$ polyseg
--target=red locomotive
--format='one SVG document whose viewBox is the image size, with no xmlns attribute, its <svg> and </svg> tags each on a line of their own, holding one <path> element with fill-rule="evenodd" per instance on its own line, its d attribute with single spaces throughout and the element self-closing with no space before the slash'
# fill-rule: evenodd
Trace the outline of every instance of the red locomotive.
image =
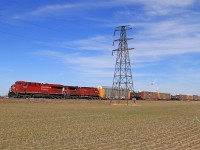
<svg viewBox="0 0 200 150">
<path fill-rule="evenodd" d="M 57 84 L 53 84 L 30 82 L 20 81 L 16 81 L 11 87 L 8 95 L 9 97 L 20 98 L 54 98 L 59 99 L 63 98 L 76 99 L 84 98 L 91 99 L 99 99 L 99 92 L 97 88 L 89 87 L 68 86 L 66 86 Z"/>
<path fill-rule="evenodd" d="M 86 87 L 70 86 L 65 86 L 65 96 L 64 96 L 65 98 L 78 99 L 82 98 L 85 99 L 99 99 L 99 92 L 97 88 L 90 87 Z"/>
<path fill-rule="evenodd" d="M 16 81 L 15 84 L 12 85 L 8 95 L 9 97 L 20 98 L 32 98 L 30 97 L 39 98 L 62 98 L 63 96 L 63 85 L 55 84 L 48 84 L 32 82 L 18 81 Z"/>
</svg>

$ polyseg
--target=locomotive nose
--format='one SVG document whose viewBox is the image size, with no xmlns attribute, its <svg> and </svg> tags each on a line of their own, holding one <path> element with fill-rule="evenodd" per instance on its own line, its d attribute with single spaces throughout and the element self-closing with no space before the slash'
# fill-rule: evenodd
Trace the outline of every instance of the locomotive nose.
<svg viewBox="0 0 200 150">
<path fill-rule="evenodd" d="M 15 86 L 13 84 L 11 87 L 12 92 L 13 91 L 15 90 Z"/>
<path fill-rule="evenodd" d="M 12 92 L 14 88 L 13 86 L 13 84 L 9 90 L 9 92 Z"/>
</svg>

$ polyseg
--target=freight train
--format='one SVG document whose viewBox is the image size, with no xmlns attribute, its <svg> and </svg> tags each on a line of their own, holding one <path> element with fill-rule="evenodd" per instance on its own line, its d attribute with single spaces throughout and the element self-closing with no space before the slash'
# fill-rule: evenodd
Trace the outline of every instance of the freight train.
<svg viewBox="0 0 200 150">
<path fill-rule="evenodd" d="M 69 86 L 68 86 L 57 84 L 39 83 L 35 82 L 17 81 L 11 87 L 8 94 L 8 97 L 17 98 L 39 98 L 60 99 L 100 99 L 107 100 L 112 99 L 112 88 L 103 86 L 98 87 L 100 88 L 90 87 Z M 196 101 L 200 101 L 200 96 L 196 95 L 181 95 L 183 94 L 176 95 L 172 95 L 169 93 L 152 92 L 146 91 L 136 92 L 132 93 L 129 91 L 124 91 L 124 90 L 120 92 L 125 92 L 127 93 L 126 97 L 131 100 L 131 99 L 144 100 L 175 100 Z"/>
</svg>

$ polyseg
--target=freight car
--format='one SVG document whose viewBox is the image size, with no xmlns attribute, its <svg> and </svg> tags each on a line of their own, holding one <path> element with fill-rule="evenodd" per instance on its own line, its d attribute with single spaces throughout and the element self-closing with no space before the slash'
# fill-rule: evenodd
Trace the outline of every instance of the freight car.
<svg viewBox="0 0 200 150">
<path fill-rule="evenodd" d="M 188 95 L 180 94 L 179 94 L 175 96 L 179 99 L 177 100 L 186 101 L 188 100 Z"/>
<path fill-rule="evenodd" d="M 139 91 L 139 96 L 141 100 L 157 100 L 157 92 L 156 92 L 142 91 L 140 93 Z"/>
<path fill-rule="evenodd" d="M 193 95 L 193 101 L 200 101 L 200 96 L 196 95 Z"/>
<path fill-rule="evenodd" d="M 111 87 L 101 86 L 98 88 L 99 92 L 99 98 L 103 100 L 108 100 L 113 99 L 112 94 L 112 88 Z M 130 101 L 132 99 L 132 95 L 134 95 L 129 91 L 123 90 L 119 90 L 121 91 L 117 91 L 119 92 L 123 95 L 127 95 L 124 97 L 120 98 L 122 99 L 126 99 L 124 98 L 127 97 Z"/>
<path fill-rule="evenodd" d="M 157 92 L 157 99 L 160 100 L 171 100 L 171 94 L 169 93 L 161 93 Z"/>
<path fill-rule="evenodd" d="M 187 101 L 193 101 L 193 95 L 187 95 Z"/>
<path fill-rule="evenodd" d="M 171 100 L 172 98 L 171 99 L 171 94 L 169 93 L 152 92 L 146 91 L 143 91 L 139 92 L 135 92 L 134 94 L 134 98 L 142 100 Z"/>
</svg>

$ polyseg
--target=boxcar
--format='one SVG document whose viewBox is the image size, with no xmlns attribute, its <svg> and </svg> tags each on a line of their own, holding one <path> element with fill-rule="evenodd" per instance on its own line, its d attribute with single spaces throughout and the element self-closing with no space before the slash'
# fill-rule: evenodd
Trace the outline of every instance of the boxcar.
<svg viewBox="0 0 200 150">
<path fill-rule="evenodd" d="M 171 100 L 171 94 L 169 93 L 159 93 L 158 91 L 157 95 L 157 99 L 160 100 Z"/>
<path fill-rule="evenodd" d="M 187 95 L 187 99 L 188 101 L 192 101 L 193 99 L 193 95 Z"/>
<path fill-rule="evenodd" d="M 198 95 L 193 95 L 193 101 L 198 101 Z"/>
<path fill-rule="evenodd" d="M 157 92 L 156 92 L 143 91 L 139 92 L 139 93 L 141 100 L 157 100 L 158 96 L 157 98 Z"/>
<path fill-rule="evenodd" d="M 99 95 L 100 99 L 104 100 L 115 99 L 117 98 L 113 98 L 112 93 L 112 88 L 111 87 L 101 86 L 97 89 L 99 90 Z M 118 91 L 121 92 L 122 95 L 125 95 L 125 97 L 121 97 L 121 99 L 126 99 L 127 96 L 128 99 L 132 99 L 132 95 L 130 91 L 122 90 Z M 118 92 L 117 89 L 116 92 Z"/>
<path fill-rule="evenodd" d="M 200 96 L 196 95 L 193 95 L 193 101 L 200 101 Z"/>
<path fill-rule="evenodd" d="M 183 100 L 184 101 L 188 100 L 188 95 L 187 95 L 180 94 L 176 95 L 178 99 L 179 100 Z"/>
</svg>

